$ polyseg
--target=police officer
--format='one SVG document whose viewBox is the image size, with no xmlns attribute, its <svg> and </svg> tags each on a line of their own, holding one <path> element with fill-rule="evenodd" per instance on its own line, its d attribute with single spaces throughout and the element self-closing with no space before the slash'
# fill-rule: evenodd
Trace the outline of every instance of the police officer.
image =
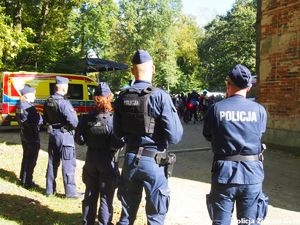
<svg viewBox="0 0 300 225">
<path fill-rule="evenodd" d="M 227 98 L 221 101 L 216 103 L 209 109 L 204 121 L 203 135 L 212 143 L 212 149 L 214 154 L 214 158 L 212 166 L 212 180 L 210 193 L 207 197 L 207 205 L 210 217 L 213 221 L 213 225 L 230 225 L 234 204 L 236 203 L 237 216 L 239 224 L 249 224 L 253 225 L 258 224 L 265 218 L 267 210 L 268 199 L 262 191 L 262 183 L 264 179 L 263 161 L 262 154 L 262 135 L 266 129 L 267 116 L 264 107 L 257 103 L 246 99 L 246 94 L 250 89 L 252 85 L 252 77 L 250 72 L 245 66 L 238 64 L 233 69 L 228 75 L 226 80 Z"/>
<path fill-rule="evenodd" d="M 117 137 L 125 137 L 126 143 L 126 153 L 118 192 L 118 196 L 122 204 L 122 212 L 118 225 L 133 224 L 136 218 L 136 214 L 141 200 L 143 188 L 145 189 L 146 197 L 146 211 L 148 224 L 153 225 L 164 224 L 165 216 L 168 210 L 169 202 L 169 191 L 166 166 L 163 162 L 167 161 L 168 157 L 166 150 L 169 144 L 177 144 L 181 139 L 183 130 L 175 108 L 169 95 L 161 89 L 152 87 L 151 82 L 155 68 L 151 57 L 147 51 L 139 50 L 134 55 L 132 59 L 133 66 L 132 71 L 135 78 L 135 82 L 132 86 L 120 93 L 119 97 L 115 102 L 114 125 L 114 132 Z"/>
<path fill-rule="evenodd" d="M 98 225 L 112 225 L 113 207 L 113 198 L 119 177 L 119 173 L 117 159 L 114 157 L 119 148 L 123 148 L 124 142 L 115 138 L 112 128 L 113 122 L 113 118 L 111 102 L 113 96 L 108 85 L 104 82 L 101 82 L 94 94 L 94 98 L 95 106 L 93 110 L 79 120 L 78 126 L 76 130 L 75 141 L 80 145 L 86 144 L 88 148 L 86 156 L 85 164 L 83 168 L 83 182 L 85 183 L 86 187 L 84 199 L 82 203 L 83 221 L 83 225 L 94 225 L 96 216 L 97 207 L 97 203 L 100 193 L 100 204 L 98 214 Z"/>
<path fill-rule="evenodd" d="M 74 130 L 78 124 L 78 120 L 76 112 L 71 104 L 64 96 L 68 90 L 68 78 L 57 76 L 56 79 L 56 90 L 55 94 L 50 96 L 45 103 L 44 108 L 44 115 L 45 121 L 49 123 L 48 132 L 49 132 L 48 163 L 46 178 L 46 196 L 53 195 L 56 191 L 56 182 L 57 172 L 61 159 L 62 163 L 62 169 L 65 192 L 67 198 L 79 198 L 80 194 L 77 193 L 75 181 L 76 155 L 74 141 Z"/>
<path fill-rule="evenodd" d="M 41 124 L 42 126 L 43 121 L 41 115 L 37 111 L 33 103 L 35 100 L 35 89 L 29 86 L 25 85 L 23 89 L 20 91 L 22 96 L 21 97 L 20 103 L 17 110 L 17 116 L 19 124 L 21 129 L 21 133 L 20 133 L 23 150 L 23 155 L 20 174 L 20 179 L 21 185 L 27 188 L 31 188 L 36 186 L 33 180 L 33 174 L 36 164 L 40 147 L 40 143 L 39 128 Z"/>
</svg>

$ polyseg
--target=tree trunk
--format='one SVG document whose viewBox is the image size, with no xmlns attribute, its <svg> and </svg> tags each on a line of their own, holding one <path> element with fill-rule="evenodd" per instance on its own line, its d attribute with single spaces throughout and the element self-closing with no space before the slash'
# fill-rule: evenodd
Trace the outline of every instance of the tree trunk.
<svg viewBox="0 0 300 225">
<path fill-rule="evenodd" d="M 22 11 L 23 9 L 21 0 L 17 0 L 15 6 L 14 22 L 14 27 L 15 27 L 21 31 L 22 29 Z"/>
<path fill-rule="evenodd" d="M 43 0 L 41 4 L 42 4 L 40 15 L 40 20 L 39 22 L 40 26 L 40 30 L 37 30 L 37 42 L 40 43 L 42 39 L 45 34 L 46 19 L 49 9 L 49 4 L 48 0 Z"/>
</svg>

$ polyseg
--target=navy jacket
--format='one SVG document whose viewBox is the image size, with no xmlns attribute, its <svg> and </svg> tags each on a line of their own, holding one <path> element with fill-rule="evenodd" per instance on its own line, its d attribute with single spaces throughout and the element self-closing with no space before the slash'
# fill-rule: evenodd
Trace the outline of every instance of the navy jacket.
<svg viewBox="0 0 300 225">
<path fill-rule="evenodd" d="M 183 129 L 176 110 L 174 106 L 170 96 L 164 91 L 158 88 L 154 89 L 149 98 L 148 107 L 148 111 L 151 117 L 155 118 L 155 124 L 154 133 L 151 135 L 138 136 L 134 135 L 125 135 L 122 131 L 122 126 L 121 119 L 122 113 L 118 107 L 120 103 L 122 96 L 119 97 L 115 102 L 114 106 L 115 108 L 113 126 L 114 130 L 114 134 L 119 138 L 125 137 L 126 142 L 127 146 L 143 146 L 149 150 L 155 150 L 162 151 L 168 147 L 168 144 L 176 144 L 182 139 Z M 130 87 L 142 90 L 150 86 L 152 84 L 146 81 L 138 80 Z"/>
<path fill-rule="evenodd" d="M 76 130 L 75 138 L 75 142 L 80 145 L 84 145 L 86 142 L 85 137 L 84 128 L 88 122 L 93 121 L 95 121 L 93 119 L 97 117 L 99 113 L 96 109 L 92 109 L 88 114 L 83 116 L 80 118 L 78 126 Z M 108 139 L 109 143 L 106 144 L 111 148 L 109 149 L 108 149 L 107 153 L 110 153 L 111 151 L 119 149 L 123 147 L 125 143 L 124 143 L 123 139 L 118 139 L 114 136 L 113 131 L 113 116 L 111 116 L 107 122 L 108 122 L 107 125 L 108 134 L 109 138 Z M 101 149 L 101 146 L 99 146 L 99 149 Z"/>
<path fill-rule="evenodd" d="M 222 156 L 226 156 L 239 154 L 244 155 L 255 155 L 261 153 L 262 135 L 266 129 L 267 116 L 264 107 L 257 103 L 246 99 L 243 96 L 235 95 L 216 103 L 209 109 L 204 121 L 203 135 L 211 142 L 214 154 Z M 244 161 L 240 162 L 230 161 L 218 160 L 214 162 L 213 167 L 212 181 L 214 182 L 226 184 L 227 183 L 242 184 L 255 184 L 263 181 L 264 177 L 263 165 L 261 161 Z"/>
<path fill-rule="evenodd" d="M 22 141 L 33 142 L 39 142 L 40 138 L 39 137 L 39 126 L 43 124 L 43 120 L 41 116 L 37 111 L 35 107 L 32 103 L 26 101 L 20 103 L 17 115 L 21 129 L 21 137 Z"/>
</svg>

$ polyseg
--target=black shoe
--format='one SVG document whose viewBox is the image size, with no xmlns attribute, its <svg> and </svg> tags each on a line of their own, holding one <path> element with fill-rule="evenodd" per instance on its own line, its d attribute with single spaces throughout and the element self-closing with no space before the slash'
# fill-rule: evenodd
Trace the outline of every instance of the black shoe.
<svg viewBox="0 0 300 225">
<path fill-rule="evenodd" d="M 40 186 L 36 184 L 34 184 L 36 183 L 32 181 L 32 182 L 28 184 L 26 183 L 21 185 L 26 189 L 38 188 Z"/>
<path fill-rule="evenodd" d="M 83 198 L 84 194 L 85 193 L 76 193 L 75 195 L 67 196 L 66 197 L 66 198 L 73 199 L 78 199 Z"/>
</svg>

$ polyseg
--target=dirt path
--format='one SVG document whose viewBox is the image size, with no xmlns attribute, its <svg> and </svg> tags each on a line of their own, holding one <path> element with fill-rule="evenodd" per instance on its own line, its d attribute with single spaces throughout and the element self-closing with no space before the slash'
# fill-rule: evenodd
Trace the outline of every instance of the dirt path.
<svg viewBox="0 0 300 225">
<path fill-rule="evenodd" d="M 170 178 L 171 200 L 170 209 L 166 219 L 166 225 L 207 225 L 211 224 L 207 213 L 205 202 L 205 195 L 210 191 L 210 171 L 212 156 L 211 151 L 198 151 L 194 152 L 187 152 L 177 153 L 177 162 L 175 166 L 173 177 Z M 263 224 L 282 225 L 287 224 L 300 225 L 300 158 L 292 156 L 283 152 L 268 150 L 265 155 L 265 166 L 266 176 L 264 184 L 264 191 L 270 198 L 270 206 L 267 218 Z M 184 137 L 182 142 L 178 145 L 170 146 L 170 149 L 174 150 L 209 147 L 209 143 L 204 140 L 202 136 L 202 129 L 201 124 L 193 125 L 184 125 Z M 20 143 L 18 131 L 0 131 L 0 142 L 13 143 Z M 41 146 L 42 150 L 47 150 L 48 141 L 46 132 L 41 132 Z M 85 148 L 77 146 L 77 158 L 84 161 Z M 143 209 L 145 201 L 143 200 L 141 204 Z"/>
</svg>

